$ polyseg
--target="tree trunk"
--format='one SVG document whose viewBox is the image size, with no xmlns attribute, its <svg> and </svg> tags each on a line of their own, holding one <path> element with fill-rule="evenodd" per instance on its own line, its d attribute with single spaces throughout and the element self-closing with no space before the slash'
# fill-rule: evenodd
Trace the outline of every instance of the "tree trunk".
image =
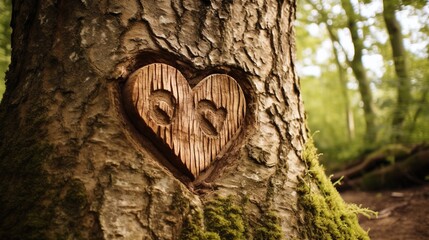
<svg viewBox="0 0 429 240">
<path fill-rule="evenodd" d="M 314 149 L 306 137 L 303 108 L 294 63 L 294 43 L 293 22 L 296 8 L 295 1 L 189 1 L 183 0 L 99 1 L 28 1 L 18 0 L 13 2 L 12 62 L 7 76 L 6 91 L 0 109 L 0 226 L 0 239 L 294 239 L 362 239 L 368 236 L 358 225 L 354 210 L 344 203 L 318 165 Z M 131 105 L 126 90 L 132 80 L 154 62 L 176 70 L 174 77 L 182 76 L 194 89 L 201 85 L 205 77 L 216 73 L 226 75 L 237 82 L 245 97 L 245 113 L 240 129 L 202 171 L 189 173 L 179 166 L 184 157 L 162 141 L 153 141 L 148 129 L 141 128 L 130 111 Z M 154 106 L 158 117 L 167 124 L 176 113 L 170 108 L 173 101 L 160 97 Z M 214 109 L 204 119 L 211 122 L 209 115 L 219 113 Z M 161 136 L 154 130 L 155 138 Z"/>
<path fill-rule="evenodd" d="M 354 12 L 353 7 L 350 0 L 341 0 L 342 4 L 347 16 L 348 27 L 350 32 L 354 48 L 354 55 L 350 65 L 359 85 L 359 90 L 363 104 L 364 115 L 365 119 L 366 127 L 365 140 L 368 142 L 375 142 L 377 134 L 375 119 L 375 113 L 372 92 L 370 88 L 370 84 L 362 61 L 363 52 L 364 48 L 362 38 L 359 36 L 356 16 Z"/>
<path fill-rule="evenodd" d="M 330 38 L 332 45 L 334 56 L 336 67 L 337 65 L 339 82 L 341 90 L 344 100 L 344 110 L 346 117 L 346 123 L 348 136 L 348 140 L 351 142 L 355 136 L 355 132 L 353 112 L 350 106 L 350 100 L 348 92 L 347 83 L 346 70 L 341 63 L 338 50 L 336 44 L 340 45 L 340 43 L 337 36 L 334 32 L 331 25 L 327 22 L 326 14 L 324 14 L 324 22 L 327 28 Z"/>
<path fill-rule="evenodd" d="M 411 88 L 406 61 L 406 51 L 404 47 L 401 26 L 395 16 L 395 3 L 390 1 L 383 0 L 383 17 L 389 34 L 390 44 L 391 45 L 397 81 L 397 103 L 393 114 L 392 127 L 392 141 L 397 142 L 403 140 L 405 132 L 404 133 L 403 125 L 407 115 L 411 99 Z"/>
<path fill-rule="evenodd" d="M 355 135 L 354 119 L 353 112 L 350 106 L 350 100 L 348 92 L 347 84 L 346 71 L 340 61 L 338 51 L 335 45 L 335 40 L 334 40 L 331 35 L 332 46 L 334 54 L 335 62 L 336 65 L 338 70 L 338 74 L 339 82 L 341 90 L 344 100 L 344 112 L 346 116 L 346 122 L 348 137 L 349 142 L 350 142 L 354 139 Z"/>
<path fill-rule="evenodd" d="M 353 112 L 350 106 L 350 101 L 348 93 L 347 84 L 346 69 L 342 65 L 339 57 L 339 53 L 336 44 L 343 49 L 341 44 L 338 39 L 338 37 L 334 30 L 327 13 L 323 6 L 323 4 L 317 5 L 311 1 L 307 1 L 318 13 L 321 19 L 320 23 L 325 23 L 332 45 L 334 56 L 335 63 L 337 67 L 340 87 L 344 100 L 344 110 L 346 117 L 346 123 L 348 136 L 348 140 L 351 141 L 355 138 L 355 132 Z"/>
</svg>

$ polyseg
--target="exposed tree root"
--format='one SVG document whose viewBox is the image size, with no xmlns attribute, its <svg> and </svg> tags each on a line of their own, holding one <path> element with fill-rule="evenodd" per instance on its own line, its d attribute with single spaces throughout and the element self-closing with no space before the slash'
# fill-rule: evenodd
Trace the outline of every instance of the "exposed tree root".
<svg viewBox="0 0 429 240">
<path fill-rule="evenodd" d="M 343 183 L 337 187 L 340 190 L 354 188 L 370 190 L 375 190 L 383 188 L 400 188 L 423 183 L 427 180 L 424 179 L 429 175 L 429 145 L 420 145 L 412 147 L 408 147 L 396 145 L 389 145 L 383 148 L 373 152 L 364 157 L 360 162 L 334 174 L 332 180 L 335 181 L 343 177 Z"/>
</svg>

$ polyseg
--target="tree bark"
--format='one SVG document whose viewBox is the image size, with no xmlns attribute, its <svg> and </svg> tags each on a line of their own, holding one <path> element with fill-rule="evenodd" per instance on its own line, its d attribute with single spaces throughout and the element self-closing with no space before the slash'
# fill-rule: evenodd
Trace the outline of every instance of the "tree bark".
<svg viewBox="0 0 429 240">
<path fill-rule="evenodd" d="M 188 1 L 184 0 L 98 1 L 28 1 L 18 0 L 13 2 L 12 62 L 7 76 L 6 91 L 0 107 L 0 216 L 0 239 L 263 239 L 322 238 L 320 233 L 357 239 L 366 238 L 366 233 L 358 226 L 356 216 L 350 213 L 323 173 L 316 176 L 312 168 L 317 167 L 312 151 L 304 157 L 307 132 L 304 123 L 304 113 L 294 61 L 294 44 L 293 22 L 296 8 L 295 1 Z M 124 109 L 122 91 L 129 76 L 140 68 L 154 62 L 167 64 L 179 69 L 192 86 L 211 73 L 228 74 L 238 81 L 245 95 L 247 111 L 241 131 L 228 150 L 194 181 L 173 165 L 157 145 L 134 125 Z"/>
<path fill-rule="evenodd" d="M 390 1 L 383 0 L 383 16 L 389 35 L 390 45 L 391 45 L 397 82 L 397 100 L 396 107 L 393 113 L 392 128 L 392 139 L 395 143 L 404 139 L 404 131 L 403 127 L 406 117 L 408 114 L 408 110 L 411 100 L 411 88 L 406 61 L 406 51 L 404 47 L 401 26 L 395 15 L 395 3 Z"/>
</svg>

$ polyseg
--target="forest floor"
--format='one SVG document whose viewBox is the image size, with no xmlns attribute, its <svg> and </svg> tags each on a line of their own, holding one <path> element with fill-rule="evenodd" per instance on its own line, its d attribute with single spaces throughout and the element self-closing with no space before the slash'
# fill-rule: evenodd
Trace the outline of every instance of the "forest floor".
<svg viewBox="0 0 429 240">
<path fill-rule="evenodd" d="M 369 230 L 369 235 L 372 240 L 425 240 L 429 239 L 429 183 L 421 186 L 392 191 L 384 190 L 372 192 L 368 191 L 362 191 L 350 190 L 340 193 L 346 202 L 353 203 L 378 212 L 378 217 L 370 219 L 363 216 L 359 216 L 360 223 L 364 230 Z"/>
</svg>

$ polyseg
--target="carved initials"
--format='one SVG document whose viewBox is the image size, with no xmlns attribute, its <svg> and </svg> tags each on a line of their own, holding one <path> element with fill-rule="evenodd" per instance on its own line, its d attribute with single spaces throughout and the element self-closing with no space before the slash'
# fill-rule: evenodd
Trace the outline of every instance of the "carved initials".
<svg viewBox="0 0 429 240">
<path fill-rule="evenodd" d="M 217 155 L 225 150 L 224 148 L 233 137 L 238 134 L 246 113 L 246 105 L 243 93 L 237 82 L 231 77 L 225 74 L 214 74 L 205 78 L 192 89 L 181 73 L 175 68 L 165 64 L 155 63 L 141 68 L 131 75 L 126 84 L 124 91 L 125 105 L 131 116 L 135 116 L 134 120 L 141 131 L 145 131 L 141 126 L 149 128 L 166 148 L 170 150 L 175 159 L 169 160 L 180 169 L 185 169 L 189 175 L 195 178 L 215 160 Z"/>
</svg>

